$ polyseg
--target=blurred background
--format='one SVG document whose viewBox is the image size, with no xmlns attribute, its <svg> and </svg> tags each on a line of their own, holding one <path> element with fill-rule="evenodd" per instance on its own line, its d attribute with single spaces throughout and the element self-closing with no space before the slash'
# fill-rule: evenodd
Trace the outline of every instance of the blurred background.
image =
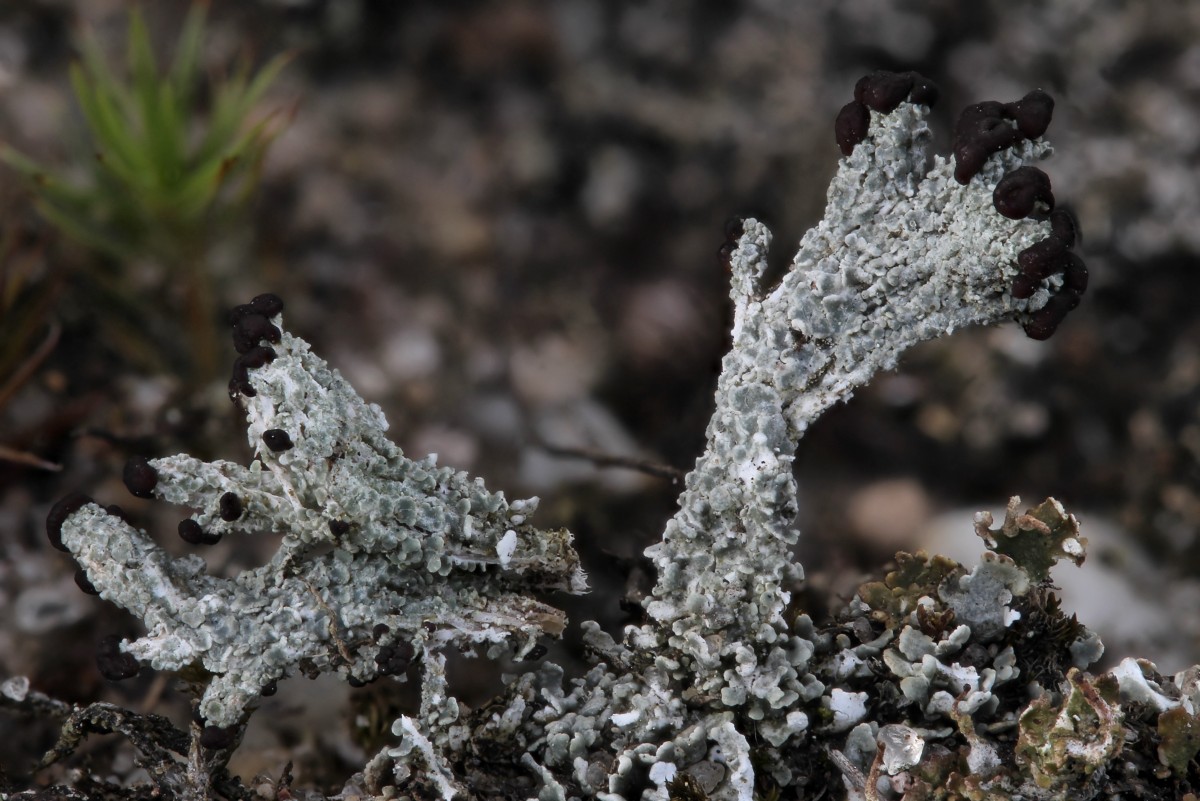
<svg viewBox="0 0 1200 801">
<path fill-rule="evenodd" d="M 730 316 L 725 275 L 716 258 L 729 217 L 755 215 L 772 226 L 781 270 L 804 230 L 818 221 L 838 155 L 831 122 L 860 76 L 874 69 L 917 69 L 942 87 L 931 121 L 942 153 L 959 109 L 980 99 L 1014 100 L 1038 86 L 1055 97 L 1050 173 L 1057 199 L 1077 212 L 1092 283 L 1082 305 L 1046 344 L 1027 340 L 1015 324 L 925 344 L 815 426 L 800 445 L 802 605 L 820 617 L 901 550 L 927 546 L 968 561 L 979 553 L 970 515 L 1020 493 L 1030 505 L 1051 494 L 1079 516 L 1093 546 L 1083 571 L 1056 571 L 1070 607 L 1105 636 L 1111 660 L 1137 652 L 1170 673 L 1200 659 L 1200 316 L 1193 312 L 1200 289 L 1200 5 L 1181 1 L 891 2 L 880 0 L 693 2 L 294 0 L 131 5 L 117 0 L 9 0 L 0 6 L 0 588 L 0 671 L 68 700 L 106 699 L 187 719 L 183 698 L 163 676 L 106 686 L 93 666 L 100 635 L 138 633 L 128 615 L 74 589 L 70 559 L 49 549 L 43 530 L 48 505 L 72 488 L 120 505 L 176 552 L 178 512 L 131 498 L 119 481 L 126 458 L 177 453 L 249 461 L 242 420 L 224 390 L 234 355 L 223 321 L 228 308 L 266 290 L 284 297 L 286 324 L 387 413 L 393 437 L 411 456 L 431 452 L 516 497 L 540 495 L 539 524 L 571 527 L 596 589 L 587 599 L 550 599 L 617 632 L 637 613 L 619 600 L 652 584 L 638 554 L 659 535 L 679 489 L 668 479 L 561 455 L 562 449 L 636 459 L 686 470 L 700 451 Z M 332 788 L 383 742 L 394 711 L 412 700 L 391 686 L 355 690 L 291 679 L 255 725 L 234 769 L 246 777 L 296 761 L 299 781 Z M 53 741 L 54 727 L 0 716 L 0 770 L 17 777 Z M 213 571 L 232 573 L 270 558 L 270 538 L 223 542 L 205 553 Z M 476 660 L 453 668 L 462 699 L 479 704 L 496 689 L 501 668 Z M 120 758 L 127 745 L 95 737 L 92 757 Z M 571 639 L 550 658 L 570 660 Z"/>
</svg>

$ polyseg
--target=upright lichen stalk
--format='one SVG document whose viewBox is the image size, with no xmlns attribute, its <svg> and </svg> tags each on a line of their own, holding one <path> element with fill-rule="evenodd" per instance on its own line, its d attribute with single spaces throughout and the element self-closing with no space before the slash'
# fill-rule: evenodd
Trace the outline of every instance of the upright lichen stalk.
<svg viewBox="0 0 1200 801">
<path fill-rule="evenodd" d="M 718 691 L 726 682 L 717 668 L 748 643 L 756 643 L 760 660 L 773 650 L 786 629 L 781 613 L 789 598 L 783 588 L 803 572 L 789 555 L 798 533 L 790 526 L 797 510 L 792 464 L 796 444 L 811 423 L 879 371 L 893 368 L 899 355 L 910 346 L 969 325 L 994 323 L 1045 305 L 1053 285 L 1042 288 L 1029 300 L 1015 300 L 1008 289 L 1019 272 L 1018 254 L 1052 234 L 1049 222 L 1031 218 L 1009 219 L 995 210 L 994 189 L 1008 173 L 1051 152 L 1045 141 L 1021 141 L 992 157 L 964 184 L 954 179 L 955 161 L 936 156 L 930 166 L 926 150 L 931 134 L 924 120 L 937 93 L 922 77 L 878 75 L 863 80 L 848 113 L 867 114 L 870 125 L 847 150 L 829 189 L 825 218 L 804 236 L 790 270 L 775 287 L 762 286 L 771 234 L 761 223 L 747 219 L 729 255 L 734 308 L 733 345 L 724 360 L 706 450 L 687 479 L 678 514 L 669 523 L 662 542 L 649 549 L 660 576 L 647 610 L 656 621 L 672 627 L 670 645 L 685 654 L 706 691 Z M 714 651 L 711 641 L 695 632 L 718 635 L 721 645 Z"/>
</svg>

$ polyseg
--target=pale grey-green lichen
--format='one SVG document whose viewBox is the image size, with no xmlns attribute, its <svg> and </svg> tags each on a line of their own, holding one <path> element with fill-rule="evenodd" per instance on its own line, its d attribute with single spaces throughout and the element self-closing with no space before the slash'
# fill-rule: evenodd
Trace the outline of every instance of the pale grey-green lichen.
<svg viewBox="0 0 1200 801">
<path fill-rule="evenodd" d="M 669 523 L 662 543 L 649 549 L 660 576 L 646 611 L 673 631 L 665 643 L 681 652 L 702 693 L 718 693 L 752 675 L 766 679 L 755 666 L 771 661 L 770 653 L 798 651 L 786 634 L 781 615 L 788 599 L 785 586 L 803 573 L 789 556 L 798 533 L 791 527 L 797 501 L 791 466 L 797 441 L 816 418 L 878 372 L 894 367 L 898 354 L 915 343 L 970 325 L 997 321 L 1045 301 L 1045 292 L 1029 301 L 1015 301 L 1007 290 L 1017 272 L 1016 254 L 1048 233 L 1048 223 L 1003 218 L 993 208 L 992 188 L 1007 171 L 1050 152 L 1044 141 L 1030 142 L 992 157 L 982 173 L 963 187 L 953 179 L 953 162 L 939 157 L 927 165 L 925 107 L 903 102 L 893 113 L 872 117 L 869 139 L 842 161 L 829 190 L 825 218 L 803 238 L 791 269 L 774 288 L 762 286 L 770 234 L 762 224 L 749 219 L 732 257 L 734 316 L 732 348 L 724 360 L 706 451 L 688 477 L 678 513 Z M 791 704 L 800 693 L 795 675 L 774 686 L 785 695 L 746 694 L 762 712 Z M 715 663 L 727 664 L 735 676 L 711 669 Z M 721 635 L 718 646 L 696 632 Z M 754 666 L 747 664 L 746 648 L 755 649 Z"/>
<path fill-rule="evenodd" d="M 367 784 L 396 798 L 641 801 L 750 801 L 782 791 L 819 797 L 840 785 L 846 798 L 939 801 L 1098 797 L 1105 777 L 1123 773 L 1128 782 L 1177 778 L 1195 755 L 1200 668 L 1161 678 L 1150 663 L 1128 663 L 1100 678 L 1084 672 L 1103 652 L 1096 636 L 1060 611 L 1047 578 L 1055 561 L 1082 562 L 1085 543 L 1074 518 L 1052 499 L 1023 514 L 1014 498 L 999 528 L 983 513 L 974 522 L 986 552 L 970 569 L 943 557 L 902 553 L 885 579 L 865 584 L 836 619 L 821 625 L 789 606 L 789 590 L 804 574 L 791 555 L 798 500 L 791 462 L 807 426 L 918 342 L 972 325 L 1027 319 L 1052 301 L 1065 279 L 1050 275 L 1024 300 L 1011 294 L 1020 251 L 1052 234 L 1049 221 L 1003 218 L 992 201 L 996 185 L 1015 168 L 1051 152 L 1039 137 L 993 153 L 976 176 L 960 185 L 949 160 L 928 157 L 927 107 L 903 101 L 893 111 L 872 114 L 864 138 L 838 166 L 823 220 L 803 238 L 791 268 L 775 286 L 763 286 L 770 234 L 761 223 L 747 219 L 732 254 L 733 344 L 723 363 L 707 442 L 660 542 L 648 549 L 659 578 L 645 605 L 649 620 L 615 640 L 594 623 L 583 622 L 583 639 L 595 665 L 577 680 L 549 662 L 513 678 L 497 700 L 469 710 L 450 695 L 438 649 L 447 643 L 490 644 L 514 636 L 527 647 L 542 632 L 559 633 L 562 615 L 520 594 L 536 585 L 581 590 L 582 578 L 566 532 L 539 532 L 524 522 L 533 504 L 520 508 L 463 476 L 405 459 L 383 437 L 383 418 L 285 331 L 276 360 L 249 375 L 256 395 L 247 399 L 252 445 L 271 429 L 285 429 L 297 447 L 277 454 L 265 448 L 252 468 L 180 458 L 154 461 L 162 498 L 198 507 L 200 527 L 234 531 L 248 522 L 286 535 L 273 563 L 229 580 L 208 577 L 199 559 L 169 560 L 142 534 L 91 504 L 67 518 L 62 537 L 104 595 L 141 616 L 150 633 L 123 648 L 161 668 L 200 663 L 214 675 L 200 709 L 211 721 L 234 721 L 262 685 L 306 662 L 366 679 L 382 646 L 409 641 L 423 657 L 422 710 L 395 722 L 397 742 L 369 763 Z M 225 528 L 216 499 L 228 491 L 243 499 L 247 520 Z M 1147 754 L 1170 770 L 1150 777 L 1141 766 Z M 389 626 L 381 644 L 370 632 L 381 621 Z M 352 524 L 331 537 L 330 520 Z M 1125 735 L 1136 724 L 1146 737 Z"/>
<path fill-rule="evenodd" d="M 705 452 L 692 472 L 662 541 L 647 551 L 658 570 L 658 582 L 645 606 L 652 622 L 630 630 L 619 644 L 591 625 L 585 636 L 600 664 L 568 688 L 550 667 L 520 678 L 509 688 L 505 730 L 483 720 L 471 739 L 518 752 L 525 763 L 555 776 L 544 797 L 594 797 L 607 801 L 693 797 L 749 801 L 762 788 L 806 785 L 819 779 L 805 774 L 818 764 L 845 766 L 850 795 L 865 793 L 880 731 L 885 774 L 908 774 L 926 756 L 965 746 L 962 766 L 990 776 L 1002 765 L 991 733 L 1016 729 L 1017 710 L 1002 707 L 997 691 L 1023 679 L 1013 633 L 1031 594 L 1054 558 L 1082 556 L 1082 544 L 1063 535 L 1025 546 L 1022 565 L 1003 553 L 988 553 L 972 571 L 944 560 L 911 569 L 911 582 L 853 600 L 838 624 L 818 630 L 806 615 L 785 619 L 789 585 L 804 575 L 791 556 L 797 500 L 792 464 L 796 444 L 810 423 L 917 342 L 964 327 L 1018 317 L 1045 304 L 1054 279 L 1025 301 L 1010 296 L 1018 252 L 1050 233 L 1048 223 L 1000 217 L 991 192 L 1005 172 L 1050 153 L 1040 139 L 994 155 L 976 178 L 960 186 L 945 158 L 927 163 L 925 108 L 905 102 L 890 114 L 872 115 L 869 135 L 838 168 L 823 221 L 805 236 L 791 269 L 775 287 L 762 286 L 770 234 L 762 224 L 748 219 L 731 257 L 734 309 L 733 346 L 724 360 Z M 1055 655 L 1066 664 L 1078 644 L 1095 641 L 1085 629 L 1068 627 Z M 1060 533 L 1074 524 L 1053 502 L 1049 508 Z M 1020 527 L 1010 509 L 1001 540 Z M 813 760 L 825 748 L 832 758 Z"/>
<path fill-rule="evenodd" d="M 540 531 L 525 521 L 536 509 L 537 499 L 510 502 L 467 474 L 436 466 L 433 458 L 411 460 L 383 435 L 388 425 L 378 407 L 367 404 L 300 339 L 283 330 L 272 361 L 248 373 L 255 395 L 239 397 L 247 412 L 249 441 L 258 456 L 249 467 L 224 461 L 206 462 L 184 455 L 151 460 L 155 497 L 199 510 L 192 518 L 204 532 L 238 535 L 272 532 L 282 535 L 282 544 L 268 564 L 230 578 L 208 575 L 201 557 L 172 558 L 146 534 L 92 502 L 71 515 L 62 526 L 62 542 L 75 556 L 102 597 L 134 613 L 148 628 L 146 636 L 121 644 L 124 651 L 160 670 L 179 670 L 197 665 L 212 674 L 199 709 L 205 720 L 215 726 L 232 726 L 269 683 L 303 670 L 334 671 L 366 682 L 379 674 L 381 650 L 400 647 L 432 652 L 448 644 L 495 649 L 514 639 L 518 653 L 529 652 L 540 636 L 560 634 L 566 619 L 559 611 L 528 596 L 530 589 L 585 590 L 586 583 L 567 531 Z M 264 433 L 277 429 L 287 433 L 293 446 L 276 452 L 264 443 Z M 239 500 L 240 514 L 232 522 L 222 517 L 221 498 L 230 492 Z"/>
</svg>

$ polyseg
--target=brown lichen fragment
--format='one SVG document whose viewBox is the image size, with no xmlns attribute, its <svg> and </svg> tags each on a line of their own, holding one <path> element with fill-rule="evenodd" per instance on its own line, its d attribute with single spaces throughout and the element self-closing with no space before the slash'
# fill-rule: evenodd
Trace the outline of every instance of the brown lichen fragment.
<svg viewBox="0 0 1200 801">
<path fill-rule="evenodd" d="M 990 529 L 993 519 L 990 512 L 981 512 L 976 516 L 975 530 L 991 551 L 1011 558 L 1016 565 L 1024 570 L 1034 583 L 1048 580 L 1050 569 L 1057 561 L 1067 559 L 1081 566 L 1085 558 L 1086 538 L 1079 537 L 1079 524 L 1074 516 L 1066 513 L 1061 504 L 1051 497 L 1023 514 L 1016 513 L 1021 497 L 1013 496 L 1008 503 L 1003 524 L 997 529 Z"/>
<path fill-rule="evenodd" d="M 931 606 L 919 605 L 916 611 L 916 618 L 917 628 L 923 633 L 933 638 L 940 639 L 952 630 L 955 620 L 955 614 L 952 608 L 936 609 Z"/>
<path fill-rule="evenodd" d="M 951 750 L 940 744 L 933 744 L 926 748 L 921 761 L 907 772 L 908 784 L 902 801 L 942 801 L 949 798 L 961 797 L 948 794 L 950 782 L 968 772 L 964 755 L 956 750 Z"/>
<path fill-rule="evenodd" d="M 922 550 L 915 554 L 900 552 L 896 554 L 897 569 L 887 574 L 883 581 L 872 582 L 862 585 L 858 592 L 859 598 L 871 608 L 871 618 L 891 628 L 897 628 L 905 623 L 908 615 L 916 609 L 921 597 L 937 597 L 937 589 L 949 578 L 956 578 L 965 574 L 964 568 L 955 561 L 947 557 L 936 555 L 931 557 Z"/>
<path fill-rule="evenodd" d="M 944 789 L 939 788 L 940 793 L 935 798 L 939 801 L 1010 801 L 1015 798 L 1023 797 L 1016 794 L 1013 783 L 1004 775 L 988 778 L 969 773 L 953 773 L 946 782 Z M 905 801 L 909 801 L 906 796 Z"/>
<path fill-rule="evenodd" d="M 1159 761 L 1170 768 L 1175 775 L 1181 777 L 1186 775 L 1189 764 L 1200 751 L 1200 716 L 1188 712 L 1182 707 L 1176 707 L 1162 713 L 1158 718 L 1157 727 L 1159 737 L 1158 752 Z"/>
<path fill-rule="evenodd" d="M 1121 750 L 1125 741 L 1123 712 L 1119 704 L 1119 687 L 1116 679 L 1106 675 L 1094 680 L 1074 667 L 1069 672 L 1059 700 L 1050 692 L 1031 702 L 1020 717 L 1016 756 L 1017 764 L 1026 771 L 1037 786 L 1046 789 L 1065 789 L 1087 780 L 1096 770 L 1104 768 Z"/>
</svg>

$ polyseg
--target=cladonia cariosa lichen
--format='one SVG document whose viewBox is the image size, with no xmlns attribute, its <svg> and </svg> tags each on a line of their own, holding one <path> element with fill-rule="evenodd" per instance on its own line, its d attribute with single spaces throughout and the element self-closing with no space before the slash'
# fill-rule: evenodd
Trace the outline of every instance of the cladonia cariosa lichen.
<svg viewBox="0 0 1200 801">
<path fill-rule="evenodd" d="M 402 673 L 415 649 L 433 651 L 445 645 L 498 646 L 515 637 L 519 654 L 529 651 L 543 634 L 559 635 L 566 620 L 561 612 L 527 596 L 532 588 L 583 592 L 587 583 L 566 531 L 539 531 L 526 521 L 537 507 L 537 498 L 510 502 L 464 473 L 437 467 L 433 458 L 411 460 L 383 435 L 388 425 L 378 407 L 367 404 L 301 340 L 281 329 L 282 304 L 269 295 L 235 312 L 235 341 L 248 330 L 257 335 L 244 350 L 230 387 L 247 412 L 249 441 L 258 456 L 248 467 L 224 461 L 207 463 L 186 455 L 134 461 L 126 468 L 126 482 L 134 492 L 200 510 L 179 526 L 188 541 L 210 542 L 225 534 L 282 533 L 282 544 L 268 564 L 228 579 L 209 575 L 200 556 L 173 559 L 146 534 L 95 503 L 84 503 L 61 524 L 61 544 L 76 556 L 99 595 L 129 610 L 146 624 L 147 635 L 122 645 L 123 652 L 160 669 L 179 670 L 197 664 L 213 674 L 199 708 L 207 723 L 224 728 L 239 721 L 247 704 L 272 683 L 297 671 L 335 671 L 362 682 L 384 673 Z M 267 357 L 251 370 L 241 366 L 255 352 Z"/>
<path fill-rule="evenodd" d="M 1085 542 L 1074 519 L 1052 498 L 1023 514 L 1015 497 L 998 529 L 983 512 L 973 521 L 985 552 L 973 568 L 923 553 L 898 555 L 895 571 L 862 587 L 836 619 L 819 625 L 788 602 L 804 570 L 791 558 L 798 500 L 791 462 L 807 426 L 917 343 L 965 327 L 1014 319 L 1036 340 L 1050 336 L 1086 290 L 1087 270 L 1075 253 L 1075 220 L 1055 207 L 1046 176 L 1030 164 L 1051 154 L 1043 138 L 1054 103 L 1038 90 L 1013 103 L 981 103 L 964 110 L 954 132 L 954 158 L 929 157 L 926 118 L 937 89 L 914 73 L 877 73 L 859 82 L 834 131 L 843 153 L 821 223 L 805 235 L 790 269 L 775 286 L 764 285 L 770 232 L 756 220 L 745 220 L 723 250 L 731 271 L 734 324 L 706 443 L 661 540 L 647 551 L 659 574 L 642 623 L 616 641 L 591 621 L 581 625 L 594 666 L 576 680 L 551 662 L 511 679 L 503 694 L 482 709 L 471 710 L 451 696 L 438 648 L 449 643 L 496 644 L 515 636 L 521 649 L 563 628 L 562 614 L 522 594 L 531 588 L 585 588 L 567 532 L 541 532 L 526 522 L 535 502 L 509 503 L 467 476 L 403 457 L 383 436 L 384 420 L 280 324 L 276 298 L 259 298 L 234 316 L 240 358 L 230 388 L 246 407 L 258 459 L 249 468 L 180 456 L 131 465 L 126 477 L 131 489 L 202 510 L 179 529 L 192 542 L 249 529 L 281 532 L 284 544 L 269 565 L 228 580 L 207 576 L 199 558 L 169 560 L 146 536 L 97 505 L 70 498 L 51 515 L 51 536 L 74 554 L 101 595 L 137 613 L 149 634 L 115 650 L 164 669 L 200 664 L 213 674 L 200 707 L 207 721 L 228 726 L 266 684 L 305 665 L 365 680 L 423 657 L 422 710 L 395 722 L 396 743 L 371 760 L 367 784 L 403 799 L 517 798 L 612 801 L 824 796 L 832 787 L 848 798 L 924 800 L 1095 798 L 1108 780 L 1176 782 L 1195 754 L 1200 669 L 1162 678 L 1149 662 L 1129 662 L 1100 678 L 1084 672 L 1103 652 L 1096 636 L 1060 611 L 1048 578 L 1055 561 L 1083 562 Z"/>
</svg>

